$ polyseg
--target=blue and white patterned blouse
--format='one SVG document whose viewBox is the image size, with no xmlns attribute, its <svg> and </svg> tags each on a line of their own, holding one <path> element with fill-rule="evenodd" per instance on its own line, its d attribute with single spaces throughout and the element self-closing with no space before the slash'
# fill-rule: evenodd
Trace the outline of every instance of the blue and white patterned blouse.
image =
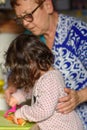
<svg viewBox="0 0 87 130">
<path fill-rule="evenodd" d="M 86 23 L 79 20 L 73 17 L 67 16 L 61 14 L 59 15 L 58 24 L 56 30 L 55 36 L 54 43 L 52 50 L 52 53 L 53 51 L 55 57 L 55 61 L 54 66 L 62 72 L 63 76 L 65 81 L 66 87 L 71 88 L 77 90 L 79 90 L 83 88 L 87 87 L 87 25 Z M 76 110 L 80 117 L 83 123 L 84 127 L 85 130 L 87 130 L 87 102 L 78 106 Z"/>
</svg>

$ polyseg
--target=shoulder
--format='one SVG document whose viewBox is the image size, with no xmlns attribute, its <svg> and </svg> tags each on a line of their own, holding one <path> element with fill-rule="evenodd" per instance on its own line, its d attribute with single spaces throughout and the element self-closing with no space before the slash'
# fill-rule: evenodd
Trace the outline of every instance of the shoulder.
<svg viewBox="0 0 87 130">
<path fill-rule="evenodd" d="M 46 73 L 41 76 L 41 79 L 52 77 L 56 76 L 54 77 L 56 77 L 60 75 L 61 77 L 61 74 L 59 70 L 55 69 L 53 70 L 47 71 Z"/>
<path fill-rule="evenodd" d="M 73 25 L 77 27 L 80 27 L 78 26 L 85 28 L 87 28 L 87 23 L 83 21 L 79 18 L 70 16 L 69 15 L 59 14 L 59 22 L 61 22 L 65 24 L 73 26 L 71 25 Z"/>
<path fill-rule="evenodd" d="M 58 84 L 62 82 L 60 81 L 63 81 L 63 78 L 61 72 L 59 70 L 55 69 L 56 70 L 51 70 L 47 72 L 40 77 L 39 82 L 42 83 L 47 84 L 45 83 L 49 82 L 49 84 L 56 84 L 54 83 Z"/>
<path fill-rule="evenodd" d="M 77 35 L 82 38 L 85 37 L 86 37 L 87 40 L 87 23 L 83 22 L 85 21 L 80 21 L 82 20 L 75 17 L 68 16 L 66 15 L 60 14 L 59 16 L 58 25 L 56 31 L 56 37 L 58 37 L 58 41 L 61 43 L 62 42 L 63 43 L 64 42 L 66 37 L 68 36 L 69 39 L 69 36 L 74 36 L 72 35 L 76 36 Z"/>
</svg>

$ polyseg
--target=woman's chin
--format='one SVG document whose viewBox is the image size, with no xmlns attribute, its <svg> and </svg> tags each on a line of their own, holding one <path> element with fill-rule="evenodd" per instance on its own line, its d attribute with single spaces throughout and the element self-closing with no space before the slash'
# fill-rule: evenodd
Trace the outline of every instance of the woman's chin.
<svg viewBox="0 0 87 130">
<path fill-rule="evenodd" d="M 41 33 L 36 31 L 32 31 L 33 34 L 37 36 L 41 35 Z"/>
</svg>

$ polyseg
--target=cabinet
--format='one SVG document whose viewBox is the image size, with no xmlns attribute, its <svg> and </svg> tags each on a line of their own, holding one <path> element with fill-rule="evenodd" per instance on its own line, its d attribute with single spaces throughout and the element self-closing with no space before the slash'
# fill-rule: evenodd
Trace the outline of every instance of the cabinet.
<svg viewBox="0 0 87 130">
<path fill-rule="evenodd" d="M 81 18 L 83 21 L 87 22 L 87 0 L 53 0 L 55 8 L 59 13 L 62 13 L 77 17 Z"/>
<path fill-rule="evenodd" d="M 58 10 L 87 10 L 87 0 L 53 0 L 54 5 L 57 11 Z"/>
<path fill-rule="evenodd" d="M 84 10 L 87 9 L 87 0 L 71 0 L 71 8 L 74 9 Z"/>
<path fill-rule="evenodd" d="M 5 4 L 0 4 L 0 9 L 11 9 L 10 2 L 10 0 L 4 0 L 5 2 Z M 1 3 L 3 3 L 2 1 Z"/>
<path fill-rule="evenodd" d="M 53 0 L 54 5 L 56 10 L 66 10 L 70 9 L 70 0 Z"/>
</svg>

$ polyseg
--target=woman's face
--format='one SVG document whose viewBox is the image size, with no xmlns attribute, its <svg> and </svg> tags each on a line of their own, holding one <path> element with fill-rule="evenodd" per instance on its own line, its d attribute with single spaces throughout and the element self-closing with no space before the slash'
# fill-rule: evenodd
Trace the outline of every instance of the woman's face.
<svg viewBox="0 0 87 130">
<path fill-rule="evenodd" d="M 20 5 L 16 6 L 15 5 L 15 10 L 17 18 L 21 18 L 23 26 L 27 29 L 31 31 L 33 34 L 38 35 L 44 34 L 48 31 L 50 18 L 50 14 L 53 12 L 49 12 L 47 8 L 48 8 L 47 3 L 46 5 L 47 0 L 44 1 L 41 5 L 36 3 L 35 0 L 18 0 L 18 2 L 16 2 Z M 31 14 L 32 14 L 33 20 L 32 19 L 30 15 Z M 29 18 L 30 16 L 30 20 Z"/>
</svg>

